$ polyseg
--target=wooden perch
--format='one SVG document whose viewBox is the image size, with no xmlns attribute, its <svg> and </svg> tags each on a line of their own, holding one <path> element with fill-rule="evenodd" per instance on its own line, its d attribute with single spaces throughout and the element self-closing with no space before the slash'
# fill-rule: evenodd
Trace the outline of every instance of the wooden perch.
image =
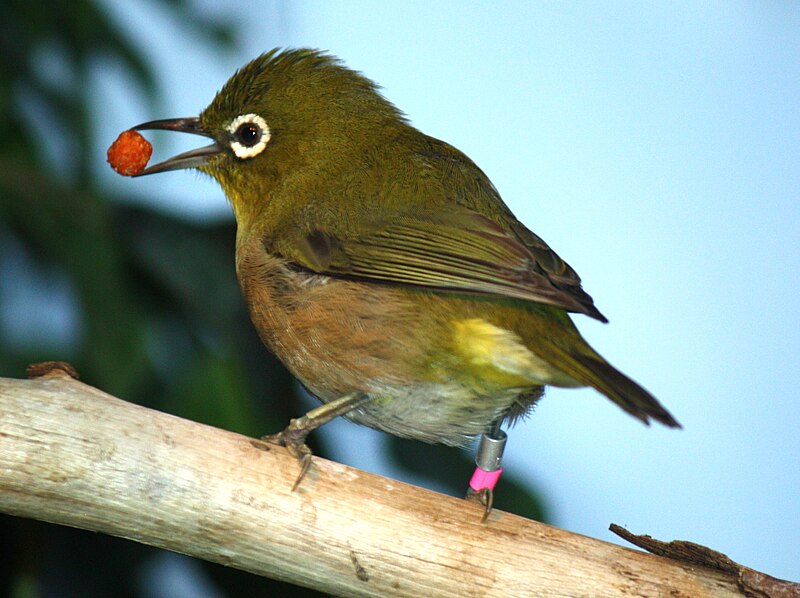
<svg viewBox="0 0 800 598">
<path fill-rule="evenodd" d="M 678 562 L 596 540 L 496 510 L 483 525 L 480 506 L 317 458 L 297 492 L 290 492 L 299 464 L 281 448 L 259 450 L 245 437 L 124 402 L 69 377 L 63 370 L 45 368 L 35 380 L 0 379 L 0 512 L 106 533 L 339 595 L 354 596 L 678 596 L 687 598 L 742 596 L 733 577 L 722 572 Z"/>
</svg>

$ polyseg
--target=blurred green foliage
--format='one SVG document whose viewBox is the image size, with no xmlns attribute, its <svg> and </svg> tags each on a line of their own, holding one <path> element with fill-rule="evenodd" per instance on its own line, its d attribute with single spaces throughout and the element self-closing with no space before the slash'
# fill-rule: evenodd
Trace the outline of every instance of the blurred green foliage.
<svg viewBox="0 0 800 598">
<path fill-rule="evenodd" d="M 30 267 L 46 278 L 64 281 L 74 304 L 45 306 L 66 312 L 77 328 L 64 345 L 33 335 L 22 342 L 0 324 L 0 376 L 21 377 L 27 364 L 56 358 L 74 363 L 83 380 L 121 398 L 252 436 L 277 431 L 302 411 L 291 377 L 261 344 L 249 321 L 234 277 L 234 223 L 198 224 L 121 202 L 92 181 L 90 158 L 96 155 L 88 78 L 99 57 L 119 63 L 155 106 L 158 95 L 153 70 L 119 26 L 92 0 L 48 0 L 36 3 L 19 0 L 6 0 L 0 27 L 0 273 L 0 309 L 5 309 L 10 290 L 28 278 L 15 268 Z M 141 596 L 141 569 L 158 551 L 130 542 L 0 515 L 0 595 L 21 598 L 31 596 L 75 597 Z M 468 455 L 455 450 L 393 439 L 390 450 L 398 467 L 461 494 L 472 468 Z M 202 568 L 223 596 L 318 595 L 311 592 L 203 562 Z M 159 0 L 221 52 L 233 47 L 231 27 L 207 20 L 181 0 Z M 542 519 L 542 503 L 527 488 L 507 476 L 499 488 L 496 507 Z M 58 55 L 70 75 L 56 83 L 38 68 L 36 58 L 44 52 Z M 28 122 L 34 114 L 49 123 L 45 130 L 65 148 L 56 164 L 37 128 Z"/>
</svg>

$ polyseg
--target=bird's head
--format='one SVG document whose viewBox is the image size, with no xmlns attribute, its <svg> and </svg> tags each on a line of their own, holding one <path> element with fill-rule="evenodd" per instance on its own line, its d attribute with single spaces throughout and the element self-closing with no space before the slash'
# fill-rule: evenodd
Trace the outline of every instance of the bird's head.
<svg viewBox="0 0 800 598">
<path fill-rule="evenodd" d="M 337 59 L 318 51 L 305 49 L 282 51 L 276 49 L 261 55 L 240 69 L 229 79 L 206 109 L 197 117 L 157 120 L 137 125 L 136 130 L 161 129 L 195 134 L 213 139 L 210 145 L 186 152 L 144 169 L 138 176 L 180 169 L 196 169 L 217 178 L 232 203 L 238 219 L 255 202 L 266 201 L 271 189 L 290 182 L 295 186 L 306 177 L 319 180 L 326 172 L 334 172 L 357 152 L 389 138 L 405 122 L 401 113 L 378 92 L 375 84 L 357 72 L 347 68 Z"/>
</svg>

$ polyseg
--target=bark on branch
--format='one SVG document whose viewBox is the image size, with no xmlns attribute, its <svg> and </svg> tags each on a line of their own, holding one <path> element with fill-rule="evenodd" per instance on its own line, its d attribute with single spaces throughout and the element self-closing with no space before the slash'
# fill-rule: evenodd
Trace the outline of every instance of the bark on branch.
<svg viewBox="0 0 800 598">
<path fill-rule="evenodd" d="M 692 598 L 742 596 L 730 575 L 609 544 L 495 510 L 483 525 L 479 506 L 317 458 L 297 492 L 289 491 L 297 474 L 297 462 L 279 447 L 265 452 L 254 447 L 248 438 L 127 403 L 55 371 L 33 380 L 0 379 L 0 512 L 111 534 L 338 595 L 357 596 L 683 596 Z"/>
</svg>

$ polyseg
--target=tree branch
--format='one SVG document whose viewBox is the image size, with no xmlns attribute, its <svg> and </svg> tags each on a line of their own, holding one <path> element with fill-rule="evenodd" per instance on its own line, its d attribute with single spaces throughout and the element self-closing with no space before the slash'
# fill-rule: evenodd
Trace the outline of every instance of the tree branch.
<svg viewBox="0 0 800 598">
<path fill-rule="evenodd" d="M 0 379 L 0 512 L 106 533 L 339 595 L 356 596 L 614 596 L 741 596 L 734 579 L 723 573 L 635 551 L 497 511 L 482 525 L 480 506 L 317 458 L 297 492 L 290 492 L 299 464 L 282 449 L 258 450 L 248 438 L 127 403 L 53 370 L 34 380 Z"/>
</svg>

